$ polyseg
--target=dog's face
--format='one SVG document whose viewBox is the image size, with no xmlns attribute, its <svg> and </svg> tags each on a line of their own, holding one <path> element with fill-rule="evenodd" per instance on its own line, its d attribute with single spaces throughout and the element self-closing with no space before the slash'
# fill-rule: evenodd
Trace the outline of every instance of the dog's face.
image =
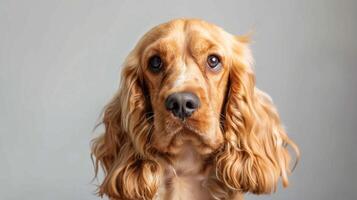
<svg viewBox="0 0 357 200">
<path fill-rule="evenodd" d="M 231 51 L 231 47 L 225 41 L 235 39 L 224 32 L 218 27 L 198 21 L 192 21 L 186 24 L 182 21 L 176 21 L 175 23 L 162 25 L 149 32 L 147 36 L 148 40 L 142 42 L 146 44 L 141 54 L 140 65 L 144 75 L 144 81 L 147 87 L 153 113 L 153 118 L 154 128 L 152 140 L 154 147 L 163 152 L 168 153 L 174 153 L 179 150 L 181 145 L 189 141 L 195 145 L 200 153 L 209 153 L 218 148 L 223 142 L 222 128 L 221 124 L 222 120 L 222 108 L 227 91 L 229 66 Z M 150 36 L 156 36 L 152 40 Z"/>
<path fill-rule="evenodd" d="M 260 194 L 274 191 L 280 176 L 284 185 L 288 185 L 288 178 L 290 155 L 287 149 L 288 143 L 298 153 L 298 148 L 288 137 L 280 122 L 277 111 L 268 95 L 256 88 L 251 56 L 246 37 L 233 36 L 216 26 L 200 20 L 178 19 L 155 27 L 142 37 L 134 49 L 128 56 L 123 67 L 120 87 L 113 99 L 105 109 L 103 121 L 105 128 L 105 133 L 94 141 L 92 152 L 96 159 L 96 170 L 101 163 L 105 171 L 105 178 L 99 189 L 99 194 L 105 194 L 116 199 L 153 199 L 158 190 L 163 172 L 160 160 L 174 157 L 188 142 L 199 153 L 210 160 L 204 165 L 210 165 L 212 172 L 207 181 L 207 190 L 219 199 L 229 199 L 238 193 L 249 192 Z"/>
</svg>

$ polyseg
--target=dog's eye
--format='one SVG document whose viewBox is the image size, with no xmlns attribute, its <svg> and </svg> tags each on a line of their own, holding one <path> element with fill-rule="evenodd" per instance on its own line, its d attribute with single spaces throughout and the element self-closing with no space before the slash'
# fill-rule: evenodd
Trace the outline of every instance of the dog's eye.
<svg viewBox="0 0 357 200">
<path fill-rule="evenodd" d="M 221 63 L 219 57 L 215 55 L 209 55 L 207 59 L 207 63 L 209 68 L 215 70 L 215 71 L 220 69 L 221 67 Z"/>
<path fill-rule="evenodd" d="M 156 73 L 157 72 L 161 71 L 163 63 L 162 65 L 162 61 L 160 57 L 156 55 L 152 56 L 149 60 L 149 64 L 148 62 L 149 68 L 151 71 Z"/>
</svg>

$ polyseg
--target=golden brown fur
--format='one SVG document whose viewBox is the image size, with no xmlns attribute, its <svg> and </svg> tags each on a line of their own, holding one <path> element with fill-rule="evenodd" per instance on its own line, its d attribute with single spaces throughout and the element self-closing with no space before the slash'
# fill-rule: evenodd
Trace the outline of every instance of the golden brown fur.
<svg viewBox="0 0 357 200">
<path fill-rule="evenodd" d="M 95 158 L 96 174 L 100 164 L 105 171 L 105 177 L 99 188 L 99 194 L 118 200 L 151 199 L 241 199 L 244 192 L 259 194 L 275 191 L 279 177 L 282 177 L 283 186 L 287 186 L 288 180 L 290 158 L 287 145 L 291 146 L 299 157 L 298 148 L 287 136 L 281 124 L 278 114 L 269 97 L 264 93 L 255 87 L 255 78 L 252 68 L 252 60 L 247 38 L 230 35 L 219 27 L 200 20 L 188 19 L 178 19 L 155 27 L 143 36 L 124 63 L 119 91 L 105 109 L 103 120 L 105 127 L 105 133 L 93 141 L 92 152 Z M 200 108 L 189 118 L 183 122 L 174 118 L 163 106 L 165 98 L 170 94 L 179 91 L 188 91 L 197 95 L 201 102 Z M 159 73 L 152 73 L 147 67 L 149 58 L 154 55 L 160 55 L 164 64 L 164 70 Z M 218 71 L 208 71 L 206 63 L 207 55 L 219 55 L 223 68 Z"/>
</svg>

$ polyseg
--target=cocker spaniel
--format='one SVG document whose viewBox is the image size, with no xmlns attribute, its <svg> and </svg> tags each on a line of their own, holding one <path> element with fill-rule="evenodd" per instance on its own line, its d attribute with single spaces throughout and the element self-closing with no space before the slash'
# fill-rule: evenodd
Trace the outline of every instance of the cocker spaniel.
<svg viewBox="0 0 357 200">
<path fill-rule="evenodd" d="M 287 136 L 282 126 L 277 112 L 269 96 L 255 87 L 255 77 L 252 67 L 252 58 L 248 43 L 249 37 L 231 35 L 220 28 L 204 21 L 195 19 L 177 19 L 155 27 L 145 34 L 128 56 L 123 66 L 120 88 L 112 100 L 105 108 L 103 119 L 105 133 L 93 141 L 92 154 L 95 158 L 95 167 L 96 175 L 100 166 L 104 169 L 105 178 L 98 188 L 99 195 L 105 195 L 114 200 L 149 200 L 154 199 L 167 200 L 180 199 L 184 200 L 233 199 L 243 199 L 243 194 L 249 192 L 257 194 L 270 193 L 276 190 L 277 182 L 281 176 L 284 187 L 288 185 L 290 154 L 286 146 L 290 145 L 299 158 L 298 148 Z"/>
</svg>

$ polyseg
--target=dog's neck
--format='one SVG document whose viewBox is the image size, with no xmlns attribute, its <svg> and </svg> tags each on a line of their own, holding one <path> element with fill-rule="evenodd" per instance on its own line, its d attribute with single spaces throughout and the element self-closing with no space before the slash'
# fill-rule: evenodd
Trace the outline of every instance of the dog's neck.
<svg viewBox="0 0 357 200">
<path fill-rule="evenodd" d="M 157 193 L 155 200 L 212 200 L 214 199 L 210 192 L 206 186 L 208 179 L 212 172 L 212 162 L 210 156 L 204 155 L 199 154 L 194 147 L 190 142 L 184 144 L 178 153 L 163 160 L 162 160 L 161 164 L 164 170 L 164 176 L 162 177 L 161 184 Z M 237 193 L 235 196 L 230 198 L 232 200 L 243 200 L 243 196 L 241 193 Z"/>
<path fill-rule="evenodd" d="M 208 166 L 206 164 L 206 156 L 203 156 L 198 153 L 197 152 L 191 143 L 187 143 L 182 146 L 182 148 L 179 153 L 174 156 L 171 160 L 170 164 L 172 169 L 177 176 L 187 176 L 201 174 L 205 171 L 206 171 Z"/>
<path fill-rule="evenodd" d="M 207 200 L 211 199 L 209 192 L 204 186 L 205 182 L 209 176 L 210 165 L 207 164 L 206 157 L 199 154 L 197 152 L 191 143 L 185 143 L 177 154 L 169 159 L 169 161 L 163 163 L 165 171 L 159 191 L 159 199 L 168 200 L 176 200 L 183 199 L 188 200 L 192 199 L 199 200 Z"/>
</svg>

